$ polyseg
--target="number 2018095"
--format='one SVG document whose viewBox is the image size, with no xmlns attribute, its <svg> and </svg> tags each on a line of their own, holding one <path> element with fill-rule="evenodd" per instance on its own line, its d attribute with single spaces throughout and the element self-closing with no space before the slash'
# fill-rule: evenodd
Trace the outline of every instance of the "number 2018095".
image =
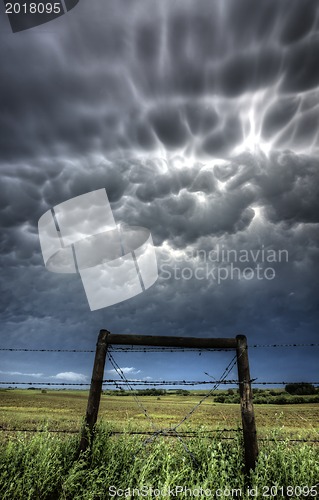
<svg viewBox="0 0 319 500">
<path fill-rule="evenodd" d="M 5 12 L 8 14 L 49 14 L 53 13 L 58 14 L 61 12 L 61 4 L 56 2 L 56 3 L 26 3 L 21 4 L 17 2 L 13 3 L 5 3 Z"/>
</svg>

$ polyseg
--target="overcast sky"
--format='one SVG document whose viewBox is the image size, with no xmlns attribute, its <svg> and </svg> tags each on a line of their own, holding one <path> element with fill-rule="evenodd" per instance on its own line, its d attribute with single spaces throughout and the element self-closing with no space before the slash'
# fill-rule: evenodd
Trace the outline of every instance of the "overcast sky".
<svg viewBox="0 0 319 500">
<path fill-rule="evenodd" d="M 0 107 L 1 348 L 94 349 L 98 332 L 102 327 L 116 333 L 210 337 L 232 337 L 239 333 L 247 335 L 249 344 L 288 343 L 318 343 L 319 171 L 318 153 L 319 147 L 319 9 L 317 1 L 299 0 L 191 0 L 83 0 L 67 14 L 45 25 L 13 34 L 1 4 L 0 31 Z M 149 290 L 127 301 L 91 313 L 79 275 L 50 273 L 44 266 L 37 229 L 39 217 L 50 208 L 73 197 L 105 187 L 116 222 L 146 227 L 151 231 L 158 259 L 159 279 Z M 218 379 L 232 355 L 220 353 L 143 354 L 113 354 L 130 378 L 205 379 L 205 370 Z M 94 357 L 88 354 L 1 353 L 1 381 L 89 381 Z M 318 349 L 305 347 L 298 349 L 250 349 L 252 376 L 264 380 L 318 380 Z"/>
</svg>

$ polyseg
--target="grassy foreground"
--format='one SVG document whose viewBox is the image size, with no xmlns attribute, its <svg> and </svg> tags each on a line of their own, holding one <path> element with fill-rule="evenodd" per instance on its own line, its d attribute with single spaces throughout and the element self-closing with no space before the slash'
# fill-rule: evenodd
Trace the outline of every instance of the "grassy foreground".
<svg viewBox="0 0 319 500">
<path fill-rule="evenodd" d="M 183 443 L 176 439 L 158 438 L 152 443 L 144 445 L 142 437 L 128 435 L 110 436 L 110 428 L 101 423 L 97 430 L 91 457 L 83 455 L 80 460 L 74 461 L 78 443 L 78 436 L 62 438 L 49 433 L 36 434 L 31 438 L 22 432 L 2 446 L 0 452 L 0 499 L 5 500 L 66 500 L 124 498 L 234 498 L 248 499 L 255 498 L 319 498 L 319 447 L 308 444 L 293 445 L 286 442 L 273 441 L 262 445 L 257 468 L 251 477 L 250 486 L 255 489 L 248 492 L 242 468 L 243 463 L 241 435 L 230 441 L 222 441 L 218 439 L 200 439 L 198 436 L 184 441 L 189 451 L 185 450 Z M 278 489 L 270 490 L 271 485 Z M 295 488 L 286 491 L 289 486 Z"/>
</svg>

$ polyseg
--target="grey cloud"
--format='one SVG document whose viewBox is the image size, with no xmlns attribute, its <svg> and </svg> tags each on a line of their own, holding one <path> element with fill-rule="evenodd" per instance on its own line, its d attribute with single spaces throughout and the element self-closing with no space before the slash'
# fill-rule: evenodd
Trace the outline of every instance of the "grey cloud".
<svg viewBox="0 0 319 500">
<path fill-rule="evenodd" d="M 208 194 L 212 193 L 215 189 L 216 186 L 213 172 L 206 170 L 204 170 L 199 172 L 197 176 L 195 178 L 189 190 L 191 192 L 197 192 L 199 191 Z"/>
<path fill-rule="evenodd" d="M 235 117 L 229 117 L 222 126 L 210 134 L 205 138 L 199 151 L 199 155 L 202 151 L 205 153 L 214 157 L 223 158 L 232 151 L 235 146 L 242 142 L 243 137 L 242 132 L 242 128 L 239 119 Z"/>
<path fill-rule="evenodd" d="M 224 94 L 233 97 L 249 91 L 258 89 L 264 87 L 277 81 L 280 73 L 282 58 L 279 49 L 267 48 L 262 50 L 253 48 L 249 51 L 235 53 L 231 58 L 221 65 L 220 71 L 217 80 L 213 70 L 210 77 L 214 88 L 216 88 L 220 94 Z"/>
<path fill-rule="evenodd" d="M 300 2 L 259 2 L 257 8 L 256 3 L 248 1 L 229 2 L 221 8 L 218 2 L 200 1 L 195 8 L 192 3 L 178 2 L 173 6 L 164 0 L 151 17 L 141 0 L 133 7 L 129 5 L 126 19 L 122 15 L 123 3 L 109 2 L 107 6 L 101 3 L 93 8 L 82 2 L 68 15 L 50 24 L 59 31 L 59 39 L 51 32 L 39 33 L 35 30 L 25 35 L 21 34 L 0 48 L 4 67 L 1 89 L 2 102 L 1 129 L 1 158 L 23 158 L 71 156 L 84 156 L 98 150 L 103 154 L 137 147 L 150 151 L 156 151 L 159 139 L 169 149 L 185 146 L 191 134 L 205 136 L 203 146 L 196 151 L 203 154 L 225 154 L 227 149 L 241 140 L 241 127 L 235 121 L 223 123 L 225 110 L 208 109 L 202 103 L 194 104 L 193 98 L 219 94 L 228 98 L 276 84 L 285 76 L 277 100 L 286 99 L 281 93 L 311 89 L 318 84 L 315 42 L 317 2 L 310 1 L 303 7 Z M 291 115 L 287 108 L 275 115 L 267 115 L 262 133 L 268 138 Z M 296 41 L 286 50 L 282 44 L 292 37 Z M 172 105 L 172 99 L 183 97 L 185 103 Z M 280 22 L 285 12 L 285 27 L 282 33 Z M 296 18 L 301 29 L 296 33 Z M 230 29 L 222 29 L 223 23 L 228 25 Z M 23 71 L 26 60 L 28 71 Z M 295 139 L 291 133 L 290 144 Z"/>
<path fill-rule="evenodd" d="M 140 148 L 145 151 L 150 151 L 156 147 L 156 135 L 152 129 L 150 125 L 148 120 L 141 119 L 136 125 L 135 130 L 133 128 L 133 138 L 135 133 L 135 139 L 136 145 Z"/>
<path fill-rule="evenodd" d="M 185 106 L 185 115 L 190 132 L 194 135 L 200 135 L 207 134 L 207 131 L 214 129 L 218 123 L 219 119 L 219 115 L 212 105 L 190 101 Z"/>
<path fill-rule="evenodd" d="M 281 2 L 280 4 L 275 0 L 263 2 L 263 5 L 257 4 L 252 0 L 244 0 L 238 3 L 236 0 L 232 0 L 229 4 L 229 9 L 228 13 L 231 26 L 234 31 L 234 38 L 239 42 L 243 44 L 250 44 L 253 37 L 256 42 L 266 40 L 268 41 L 270 34 L 273 34 L 275 21 L 280 14 L 281 8 L 285 9 L 287 5 L 287 1 Z"/>
<path fill-rule="evenodd" d="M 317 62 L 317 58 L 319 43 L 315 34 L 310 36 L 300 42 L 297 47 L 292 47 L 289 51 L 285 63 L 285 77 L 283 83 L 283 90 L 287 92 L 300 92 L 308 90 L 318 86 L 319 80 L 319 71 Z"/>
<path fill-rule="evenodd" d="M 318 204 L 318 163 L 315 159 L 304 157 L 299 157 L 291 153 L 277 155 L 277 158 L 274 154 L 268 168 L 259 176 L 259 185 L 261 189 L 261 197 L 266 202 L 268 217 L 275 222 L 284 221 L 291 224 L 302 223 L 313 223 L 318 222 L 319 209 Z"/>
<path fill-rule="evenodd" d="M 316 109 L 305 113 L 302 113 L 299 119 L 294 128 L 292 136 L 294 140 L 297 147 L 302 147 L 306 145 L 310 148 L 314 144 L 318 141 L 318 135 L 319 117 Z"/>
<path fill-rule="evenodd" d="M 164 198 L 171 194 L 178 195 L 182 189 L 187 188 L 194 183 L 201 170 L 198 171 L 198 166 L 195 166 L 194 169 L 185 168 L 181 168 L 178 170 L 174 170 L 171 165 L 171 162 L 163 162 L 163 166 L 167 172 L 163 173 L 159 172 L 156 176 L 156 172 L 152 168 L 153 161 L 152 161 L 148 170 L 144 172 L 144 177 L 139 184 L 135 193 L 138 199 L 144 202 L 149 202 L 157 198 Z"/>
<path fill-rule="evenodd" d="M 311 30 L 316 21 L 316 16 L 318 12 L 318 4 L 312 0 L 307 0 L 303 2 L 302 9 L 302 15 L 300 15 L 298 2 L 295 1 L 290 3 L 290 7 L 287 11 L 284 20 L 284 24 L 282 29 L 280 38 L 283 43 L 288 44 L 294 43 L 306 36 Z"/>
<path fill-rule="evenodd" d="M 256 185 L 256 179 L 260 170 L 260 164 L 265 158 L 260 158 L 258 162 L 254 156 L 248 153 L 245 153 L 233 159 L 228 171 L 226 167 L 226 171 L 231 172 L 231 175 L 228 174 L 227 178 L 227 182 L 225 186 L 227 190 L 235 190 L 248 183 Z"/>
<path fill-rule="evenodd" d="M 288 97 L 284 97 L 272 105 L 270 107 L 267 111 L 264 118 L 263 124 L 263 128 L 262 133 L 264 138 L 271 138 L 275 134 L 279 132 L 288 125 L 296 114 L 300 103 L 300 97 L 296 96 L 292 96 Z"/>
<path fill-rule="evenodd" d="M 47 207 L 53 206 L 67 199 L 101 187 L 105 187 L 112 205 L 116 219 L 134 225 L 144 225 L 151 229 L 158 244 L 165 239 L 176 239 L 178 246 L 195 241 L 199 237 L 210 233 L 237 232 L 248 226 L 252 220 L 254 204 L 264 206 L 270 219 L 277 222 L 283 220 L 293 222 L 317 222 L 315 206 L 318 195 L 316 185 L 317 168 L 315 160 L 301 159 L 291 153 L 272 155 L 268 161 L 265 157 L 257 161 L 250 155 L 242 155 L 225 165 L 213 165 L 212 169 L 196 164 L 192 168 L 176 170 L 164 162 L 125 161 L 103 162 L 96 166 L 91 166 L 90 173 L 79 168 L 69 174 L 66 170 L 44 187 L 42 193 L 47 201 Z M 3 252 L 9 254 L 14 247 L 17 254 L 29 258 L 39 252 L 36 229 L 37 215 L 43 215 L 36 201 L 26 195 L 13 200 L 12 215 L 7 218 L 7 226 L 15 224 L 16 228 L 4 232 L 2 238 Z M 221 180 L 224 187 L 220 190 L 215 180 Z M 198 196 L 199 191 L 204 195 L 203 203 Z M 160 173 L 163 168 L 167 169 L 166 173 Z M 129 178 L 136 183 L 131 185 Z M 156 228 L 152 228 L 155 220 Z"/>
<path fill-rule="evenodd" d="M 136 51 L 137 57 L 143 61 L 147 65 L 152 64 L 150 65 L 155 66 L 155 62 L 157 62 L 160 56 L 161 42 L 161 30 L 159 26 L 158 19 L 154 18 L 152 19 L 144 20 L 139 24 L 137 24 L 136 31 L 134 39 L 134 46 Z"/>
<path fill-rule="evenodd" d="M 136 187 L 136 201 L 132 192 L 130 198 L 131 202 L 136 208 L 132 211 L 132 206 L 126 210 L 125 204 L 119 211 L 120 218 L 124 220 L 126 211 L 131 225 L 139 223 L 136 214 L 138 214 L 146 227 L 152 228 L 152 221 L 156 221 L 156 229 L 152 232 L 157 243 L 163 239 L 176 239 L 180 245 L 196 240 L 199 236 L 214 232 L 220 233 L 224 231 L 237 231 L 244 228 L 252 218 L 252 212 L 248 209 L 255 196 L 252 188 L 243 189 L 239 191 L 221 193 L 216 189 L 214 176 L 213 172 L 196 164 L 188 173 L 188 179 L 183 180 L 184 170 L 171 170 L 168 163 L 168 173 L 156 175 L 152 170 L 145 172 L 143 182 Z M 197 195 L 198 191 L 204 193 L 205 200 L 203 204 Z M 165 204 L 160 200 L 164 198 Z M 130 203 L 126 198 L 125 203 Z"/>
<path fill-rule="evenodd" d="M 214 174 L 217 180 L 224 182 L 235 175 L 237 171 L 239 166 L 236 163 L 232 162 L 228 162 L 225 164 L 219 165 L 215 165 L 214 168 Z"/>
<path fill-rule="evenodd" d="M 187 137 L 187 132 L 183 123 L 182 118 L 178 109 L 166 108 L 162 109 L 158 109 L 151 115 L 150 119 L 151 125 L 153 124 L 154 129 L 159 138 L 164 144 L 168 148 L 177 148 L 185 145 Z"/>
</svg>

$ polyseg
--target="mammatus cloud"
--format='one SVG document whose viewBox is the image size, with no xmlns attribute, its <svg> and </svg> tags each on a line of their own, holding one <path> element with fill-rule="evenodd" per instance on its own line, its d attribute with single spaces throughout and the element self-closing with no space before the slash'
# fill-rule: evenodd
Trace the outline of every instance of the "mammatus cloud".
<svg viewBox="0 0 319 500">
<path fill-rule="evenodd" d="M 127 15 L 123 17 L 122 2 L 105 2 L 100 0 L 94 9 L 86 2 L 82 2 L 70 13 L 51 23 L 48 32 L 33 30 L 15 37 L 9 47 L 2 45 L 0 51 L 4 63 L 1 93 L 3 104 L 0 126 L 6 132 L 1 135 L 1 154 L 6 161 L 42 158 L 55 158 L 55 174 L 63 168 L 73 168 L 77 158 L 86 163 L 91 157 L 99 157 L 145 152 L 157 155 L 174 150 L 203 159 L 227 156 L 249 138 L 251 144 L 254 135 L 265 148 L 291 149 L 308 153 L 318 149 L 318 95 L 319 73 L 316 62 L 318 19 L 318 5 L 316 0 L 304 0 L 302 7 L 299 0 L 260 0 L 258 5 L 250 0 L 231 0 L 222 6 L 219 1 L 199 0 L 195 6 L 192 2 L 163 0 L 155 6 L 151 16 L 145 7 L 145 0 L 140 0 L 126 7 Z M 25 67 L 25 60 L 29 65 L 22 82 L 18 72 Z M 47 168 L 41 174 L 50 178 Z M 61 34 L 57 39 L 54 28 Z"/>
<path fill-rule="evenodd" d="M 318 196 L 318 162 L 316 158 L 298 155 L 289 151 L 268 154 L 247 152 L 222 161 L 213 159 L 209 162 L 190 161 L 177 155 L 169 159 L 136 158 L 129 160 L 106 161 L 91 169 L 99 183 L 103 181 L 103 170 L 106 174 L 106 181 L 119 171 L 122 195 L 111 203 L 115 219 L 133 226 L 143 226 L 151 230 L 160 267 L 159 283 L 146 293 L 142 302 L 132 302 L 113 316 L 115 331 L 166 331 L 165 321 L 179 326 L 181 333 L 191 332 L 193 328 L 189 315 L 195 325 L 199 318 L 207 324 L 203 333 L 208 334 L 212 324 L 224 325 L 245 316 L 249 305 L 249 315 L 257 307 L 259 316 L 265 318 L 278 315 L 283 303 L 290 316 L 283 315 L 279 322 L 289 323 L 289 331 L 301 327 L 301 311 L 308 311 L 308 320 L 316 317 L 315 292 L 316 285 L 311 278 L 318 266 L 317 200 Z M 3 319 L 12 324 L 22 322 L 33 335 L 52 328 L 56 335 L 66 327 L 73 332 L 67 340 L 72 344 L 72 337 L 87 320 L 85 311 L 86 301 L 84 293 L 73 278 L 45 273 L 36 232 L 36 220 L 31 220 L 28 225 L 17 222 L 3 228 L 2 283 Z M 170 259 L 172 266 L 187 253 L 214 250 L 218 245 L 233 251 L 243 249 L 256 252 L 263 247 L 268 250 L 286 249 L 289 255 L 288 262 L 276 263 L 276 280 L 268 283 L 260 281 L 224 283 L 222 287 L 216 287 L 208 280 L 168 280 L 161 264 Z M 60 181 L 48 184 L 46 191 L 52 197 L 67 184 L 70 196 L 78 194 L 84 180 L 92 188 L 91 176 L 80 169 L 61 174 Z M 105 325 L 104 319 L 94 315 L 92 319 L 95 332 Z M 235 314 L 230 317 L 226 315 L 227 302 Z M 201 263 L 194 258 L 188 265 L 194 268 Z M 2 220 L 6 221 L 9 211 L 2 209 Z M 69 324 L 69 317 L 75 318 L 74 327 Z M 28 214 L 28 202 L 26 197 L 24 212 Z M 262 309 L 257 305 L 261 300 L 264 304 Z M 292 290 L 297 294 L 287 298 Z M 185 314 L 189 322 L 184 323 Z M 214 310 L 209 306 L 215 304 Z"/>
</svg>

